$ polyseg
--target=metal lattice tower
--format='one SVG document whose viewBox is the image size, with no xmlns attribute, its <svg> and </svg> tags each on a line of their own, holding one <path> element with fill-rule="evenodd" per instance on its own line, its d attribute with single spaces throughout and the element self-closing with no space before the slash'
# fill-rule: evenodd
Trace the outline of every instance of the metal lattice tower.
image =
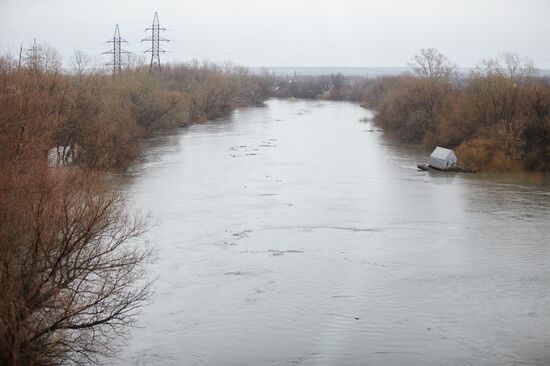
<svg viewBox="0 0 550 366">
<path fill-rule="evenodd" d="M 142 40 L 142 42 L 151 42 L 151 48 L 145 51 L 145 53 L 151 53 L 150 71 L 151 73 L 156 72 L 160 73 L 161 68 L 160 55 L 161 53 L 165 53 L 166 51 L 160 48 L 160 42 L 169 42 L 169 40 L 164 38 L 160 36 L 161 32 L 166 31 L 166 28 L 161 28 L 160 26 L 157 12 L 155 12 L 154 18 L 152 26 L 145 29 L 145 31 L 151 31 L 151 36 Z"/>
<path fill-rule="evenodd" d="M 33 43 L 32 47 L 27 50 L 27 56 L 26 58 L 29 64 L 33 67 L 39 67 L 41 62 L 42 54 L 42 50 L 37 44 L 36 39 L 35 37 Z"/>
<path fill-rule="evenodd" d="M 122 54 L 131 53 L 122 49 L 122 43 L 129 43 L 121 37 L 118 23 L 115 28 L 114 34 L 111 40 L 106 41 L 106 43 L 112 43 L 112 49 L 102 53 L 105 54 L 112 54 L 113 58 L 112 62 L 107 65 L 112 67 L 113 76 L 121 72 L 124 63 L 122 59 Z"/>
<path fill-rule="evenodd" d="M 20 46 L 19 54 L 18 65 L 18 71 L 21 67 L 23 54 L 23 43 L 21 43 Z"/>
</svg>

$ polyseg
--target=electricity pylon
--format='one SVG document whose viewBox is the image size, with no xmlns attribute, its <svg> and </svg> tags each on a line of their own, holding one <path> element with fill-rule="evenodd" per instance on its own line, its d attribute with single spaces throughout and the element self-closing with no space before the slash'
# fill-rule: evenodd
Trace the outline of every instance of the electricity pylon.
<svg viewBox="0 0 550 366">
<path fill-rule="evenodd" d="M 33 43 L 32 47 L 27 50 L 27 58 L 26 56 L 27 61 L 31 67 L 36 68 L 40 67 L 42 56 L 42 50 L 37 44 L 36 39 L 35 37 Z"/>
<path fill-rule="evenodd" d="M 169 40 L 161 37 L 160 34 L 161 32 L 166 31 L 166 28 L 161 28 L 160 26 L 157 12 L 155 12 L 154 18 L 152 26 L 145 29 L 145 31 L 151 31 L 151 36 L 142 40 L 142 42 L 151 42 L 151 48 L 145 51 L 145 53 L 151 53 L 150 73 L 160 73 L 161 67 L 160 54 L 167 52 L 160 48 L 160 42 L 169 42 Z"/>
<path fill-rule="evenodd" d="M 131 53 L 122 49 L 122 43 L 129 43 L 121 37 L 118 23 L 115 28 L 114 34 L 111 40 L 106 41 L 106 43 L 112 43 L 112 49 L 102 53 L 105 54 L 112 54 L 113 58 L 112 62 L 106 65 L 113 67 L 112 68 L 113 77 L 122 70 L 122 66 L 124 63 L 122 60 L 122 54 Z"/>
</svg>

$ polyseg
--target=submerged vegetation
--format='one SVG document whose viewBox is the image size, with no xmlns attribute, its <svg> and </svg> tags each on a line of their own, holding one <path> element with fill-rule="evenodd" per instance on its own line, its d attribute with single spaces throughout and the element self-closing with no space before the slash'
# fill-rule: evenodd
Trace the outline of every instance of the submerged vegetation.
<svg viewBox="0 0 550 366">
<path fill-rule="evenodd" d="M 538 76 L 532 62 L 513 54 L 506 54 L 499 58 L 482 61 L 475 69 L 466 75 L 457 72 L 456 66 L 435 49 L 426 49 L 413 58 L 410 66 L 414 73 L 396 76 L 384 76 L 375 78 L 347 77 L 340 75 L 309 77 L 296 77 L 287 82 L 279 81 L 277 96 L 357 101 L 374 111 L 373 123 L 400 141 L 421 143 L 429 147 L 441 146 L 455 148 L 460 160 L 467 168 L 478 171 L 550 170 L 550 83 L 548 79 Z"/>
<path fill-rule="evenodd" d="M 150 285 L 143 267 L 151 258 L 151 250 L 143 235 L 147 228 L 146 218 L 131 213 L 122 196 L 107 185 L 103 172 L 125 169 L 139 155 L 139 140 L 163 129 L 169 129 L 226 115 L 236 107 L 261 103 L 267 97 L 269 85 L 264 78 L 252 75 L 245 69 L 202 63 L 167 65 L 160 77 L 150 75 L 145 67 L 129 67 L 115 77 L 90 68 L 85 57 L 77 53 L 72 72 L 63 72 L 57 54 L 50 48 L 40 60 L 19 65 L 9 56 L 0 59 L 0 365 L 46 365 L 66 363 L 95 363 L 99 357 L 112 354 L 123 339 L 141 306 L 148 302 Z"/>
</svg>

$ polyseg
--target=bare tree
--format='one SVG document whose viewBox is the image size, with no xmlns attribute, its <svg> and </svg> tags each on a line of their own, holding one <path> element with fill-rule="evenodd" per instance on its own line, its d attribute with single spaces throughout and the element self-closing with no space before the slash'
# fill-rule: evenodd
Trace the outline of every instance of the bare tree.
<svg viewBox="0 0 550 366">
<path fill-rule="evenodd" d="M 44 45 L 43 48 L 42 63 L 41 67 L 44 72 L 60 72 L 62 67 L 62 60 L 61 56 L 58 51 L 54 48 L 50 46 Z"/>
<path fill-rule="evenodd" d="M 413 56 L 413 60 L 408 64 L 415 72 L 420 77 L 432 79 L 439 81 L 449 81 L 456 69 L 456 65 L 452 63 L 442 54 L 438 50 L 433 48 L 421 49 L 419 54 Z"/>
<path fill-rule="evenodd" d="M 507 53 L 502 56 L 509 76 L 517 85 L 523 84 L 527 82 L 532 78 L 535 73 L 535 69 L 533 61 L 530 59 L 526 58 L 522 60 L 518 54 L 512 53 Z"/>
<path fill-rule="evenodd" d="M 127 53 L 122 57 L 124 58 L 123 62 L 124 68 L 125 71 L 138 69 L 139 68 L 144 67 L 145 64 L 146 66 L 146 60 L 144 56 L 142 55 L 137 55 L 133 53 Z"/>
<path fill-rule="evenodd" d="M 73 73 L 79 78 L 77 79 L 82 79 L 87 73 L 88 68 L 89 69 L 91 62 L 90 58 L 81 51 L 78 50 L 74 52 L 72 60 L 72 67 Z"/>
<path fill-rule="evenodd" d="M 150 284 L 144 275 L 143 266 L 150 256 L 150 251 L 142 236 L 146 226 L 144 219 L 127 214 L 122 196 L 103 187 L 92 173 L 82 172 L 50 171 L 34 167 L 32 175 L 22 175 L 5 178 L 2 183 L 10 188 L 9 195 L 3 190 L 0 221 L 0 364 L 19 365 L 44 365 L 74 362 L 79 364 L 96 362 L 99 356 L 112 354 L 132 324 L 140 307 L 146 303 L 149 295 Z"/>
<path fill-rule="evenodd" d="M 482 60 L 476 68 L 476 73 L 478 76 L 497 77 L 501 77 L 506 78 L 514 82 L 515 86 L 521 86 L 528 82 L 534 75 L 536 71 L 533 61 L 527 57 L 523 59 L 518 55 L 514 53 L 506 53 L 497 58 L 488 59 Z"/>
</svg>

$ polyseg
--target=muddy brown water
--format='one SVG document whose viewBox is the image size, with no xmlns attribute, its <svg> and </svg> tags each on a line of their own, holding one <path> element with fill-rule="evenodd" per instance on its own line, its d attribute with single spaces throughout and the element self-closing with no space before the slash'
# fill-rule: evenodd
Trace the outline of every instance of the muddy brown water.
<svg viewBox="0 0 550 366">
<path fill-rule="evenodd" d="M 236 111 L 230 118 L 193 126 L 173 135 L 147 140 L 144 160 L 129 173 L 124 188 L 135 207 L 150 214 L 156 223 L 149 234 L 158 250 L 158 261 L 148 269 L 156 279 L 154 302 L 144 309 L 128 343 L 114 363 L 125 365 L 550 365 L 550 177 L 538 174 L 485 175 L 418 172 L 416 164 L 425 160 L 429 151 L 393 142 L 367 123 L 358 122 L 370 113 L 353 103 L 273 100 L 264 107 Z"/>
</svg>

